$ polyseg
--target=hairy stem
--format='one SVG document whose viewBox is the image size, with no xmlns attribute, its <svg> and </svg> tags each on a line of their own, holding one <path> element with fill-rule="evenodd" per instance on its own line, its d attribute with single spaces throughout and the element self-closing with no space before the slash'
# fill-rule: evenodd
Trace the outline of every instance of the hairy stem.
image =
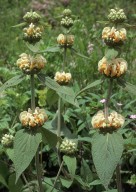
<svg viewBox="0 0 136 192">
<path fill-rule="evenodd" d="M 41 175 L 41 167 L 39 161 L 39 147 L 36 153 L 35 160 L 36 165 L 37 177 L 38 182 L 39 186 L 39 192 L 44 192 L 42 184 Z"/>
<path fill-rule="evenodd" d="M 54 182 L 53 188 L 52 188 L 51 192 L 53 192 L 53 191 L 55 187 L 59 176 L 63 167 L 64 162 L 62 161 L 58 172 L 56 178 Z"/>
<path fill-rule="evenodd" d="M 35 109 L 35 89 L 34 78 L 34 74 L 31 74 L 31 108 L 33 113 Z"/>
<path fill-rule="evenodd" d="M 62 70 L 65 71 L 65 67 L 67 62 L 66 57 L 67 51 L 67 47 L 64 47 L 64 51 L 63 58 Z"/>
<path fill-rule="evenodd" d="M 112 91 L 113 79 L 110 79 L 109 83 L 109 87 L 107 93 L 106 102 L 105 100 L 104 112 L 106 121 L 108 124 L 108 119 L 109 113 L 108 108 L 109 104 Z"/>
<path fill-rule="evenodd" d="M 120 165 L 118 164 L 116 168 L 116 180 L 118 192 L 122 192 L 122 187 L 121 178 L 120 169 Z"/>
<path fill-rule="evenodd" d="M 41 177 L 41 169 L 39 161 L 39 149 L 38 147 L 35 157 L 35 162 L 36 166 L 37 178 L 39 186 L 39 192 L 43 192 L 42 182 Z M 35 110 L 35 87 L 34 78 L 34 74 L 31 74 L 31 108 L 33 113 Z"/>
</svg>

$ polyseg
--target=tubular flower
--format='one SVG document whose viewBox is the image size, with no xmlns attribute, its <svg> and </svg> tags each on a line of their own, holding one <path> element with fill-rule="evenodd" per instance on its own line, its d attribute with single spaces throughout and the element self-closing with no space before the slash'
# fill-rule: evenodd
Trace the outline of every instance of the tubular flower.
<svg viewBox="0 0 136 192">
<path fill-rule="evenodd" d="M 65 47 L 71 47 L 73 45 L 74 41 L 74 36 L 72 35 L 65 35 L 61 34 L 57 37 L 57 41 L 60 46 Z"/>
<path fill-rule="evenodd" d="M 71 73 L 60 72 L 56 72 L 55 77 L 54 78 L 57 83 L 61 85 L 65 85 L 69 83 L 71 79 L 72 78 Z"/>
<path fill-rule="evenodd" d="M 32 74 L 38 73 L 43 67 L 44 69 L 44 67 L 46 63 L 46 59 L 40 55 L 38 55 L 34 57 L 31 56 L 26 54 L 27 53 L 23 53 L 19 56 L 21 57 L 17 60 L 17 65 L 23 72 L 27 74 L 31 74 L 34 73 Z"/>
<path fill-rule="evenodd" d="M 98 71 L 103 74 L 104 74 L 109 77 L 119 77 L 124 74 L 127 70 L 127 63 L 124 59 L 120 58 L 116 58 L 111 60 L 107 60 L 107 59 L 108 58 L 104 57 L 99 61 L 98 66 Z"/>
<path fill-rule="evenodd" d="M 124 9 L 111 9 L 110 12 L 109 16 L 108 14 L 108 19 L 113 22 L 118 23 L 124 22 L 126 20 L 126 16 L 123 10 Z"/>
<path fill-rule="evenodd" d="M 13 143 L 14 137 L 13 135 L 8 134 L 4 134 L 4 136 L 2 138 L 1 142 L 4 147 L 11 147 Z"/>
<path fill-rule="evenodd" d="M 67 139 L 64 139 L 61 144 L 60 147 L 60 151 L 64 153 L 64 154 L 73 155 L 76 151 L 76 143 L 71 140 Z"/>
<path fill-rule="evenodd" d="M 28 42 L 34 44 L 40 41 L 42 35 L 43 29 L 43 27 L 38 27 L 36 26 L 32 23 L 31 23 L 28 28 L 24 28 L 23 31 L 24 31 L 24 35 L 23 39 Z"/>
<path fill-rule="evenodd" d="M 108 122 L 106 119 L 104 115 L 104 112 L 101 110 L 100 112 L 99 110 L 97 114 L 93 116 L 92 120 L 92 124 L 93 128 L 102 129 L 106 128 L 110 128 L 117 129 L 123 126 L 125 120 L 123 116 L 114 111 L 110 113 L 108 117 Z"/>
<path fill-rule="evenodd" d="M 25 22 L 26 21 L 28 23 L 35 23 L 39 22 L 39 21 L 41 18 L 41 16 L 35 12 L 34 12 L 30 11 L 32 12 L 27 12 L 24 16 L 23 18 Z"/>
<path fill-rule="evenodd" d="M 32 112 L 32 111 L 29 107 L 28 111 L 24 111 L 20 113 L 19 120 L 20 118 L 21 124 L 25 127 L 27 127 L 32 128 L 42 126 L 47 120 L 47 116 L 44 109 L 40 109 L 37 107 L 36 107 L 34 112 Z"/>
<path fill-rule="evenodd" d="M 113 28 L 107 27 L 105 27 L 102 32 L 102 38 L 107 45 L 111 46 L 122 45 L 126 39 L 126 30 L 125 28 L 121 28 L 120 30 L 115 29 L 117 28 L 111 27 Z"/>
</svg>

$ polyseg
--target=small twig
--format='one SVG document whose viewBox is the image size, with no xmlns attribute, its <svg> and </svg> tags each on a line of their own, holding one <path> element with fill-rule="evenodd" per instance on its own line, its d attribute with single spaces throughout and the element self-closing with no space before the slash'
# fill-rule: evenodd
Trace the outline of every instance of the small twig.
<svg viewBox="0 0 136 192">
<path fill-rule="evenodd" d="M 22 173 L 22 175 L 23 179 L 26 184 L 26 185 L 30 192 L 34 192 L 30 189 L 32 188 L 30 187 L 28 182 L 26 178 L 24 173 Z"/>
<path fill-rule="evenodd" d="M 57 182 L 59 176 L 63 167 L 64 161 L 62 161 L 58 172 L 55 180 L 54 183 L 52 190 L 49 192 L 53 192 L 54 189 Z"/>
</svg>

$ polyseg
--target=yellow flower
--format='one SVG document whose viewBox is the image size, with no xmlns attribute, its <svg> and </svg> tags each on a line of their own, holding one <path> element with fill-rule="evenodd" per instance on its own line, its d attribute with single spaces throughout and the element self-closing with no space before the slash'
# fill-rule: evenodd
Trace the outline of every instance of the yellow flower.
<svg viewBox="0 0 136 192">
<path fill-rule="evenodd" d="M 123 116 L 114 111 L 110 113 L 108 117 L 108 122 L 106 119 L 103 111 L 98 111 L 96 115 L 93 116 L 92 120 L 92 124 L 93 128 L 99 128 L 97 129 L 108 128 L 112 128 L 117 129 L 123 126 L 125 120 Z"/>
<path fill-rule="evenodd" d="M 127 63 L 124 59 L 120 58 L 116 58 L 111 60 L 107 60 L 107 59 L 108 58 L 104 57 L 99 61 L 98 66 L 98 71 L 103 74 L 104 74 L 109 77 L 119 77 L 124 74 L 127 70 Z"/>
<path fill-rule="evenodd" d="M 72 73 L 65 73 L 64 71 L 62 72 L 56 72 L 55 77 L 54 78 L 56 82 L 62 85 L 63 83 L 64 85 L 69 83 L 70 82 L 72 77 L 71 74 Z"/>
<path fill-rule="evenodd" d="M 20 118 L 19 116 L 22 125 L 25 127 L 29 127 L 30 128 L 42 126 L 47 120 L 47 116 L 44 109 L 40 109 L 37 107 L 36 107 L 34 112 L 33 113 L 31 109 L 28 109 L 28 111 L 24 111 L 20 113 Z"/>
<path fill-rule="evenodd" d="M 57 41 L 60 46 L 65 47 L 71 47 L 73 45 L 74 41 L 74 36 L 72 35 L 65 35 L 61 34 L 57 37 Z"/>
<path fill-rule="evenodd" d="M 120 30 L 115 29 L 117 28 L 111 27 L 113 28 L 107 27 L 105 27 L 102 32 L 102 38 L 107 45 L 119 45 L 123 44 L 123 43 L 126 39 L 126 30 L 125 28 L 121 28 Z"/>
<path fill-rule="evenodd" d="M 19 59 L 17 61 L 17 65 L 24 73 L 28 74 L 37 73 L 43 68 L 44 68 L 44 66 L 46 63 L 46 59 L 40 55 L 38 55 L 34 57 L 31 56 L 26 54 L 27 53 L 22 53 L 24 54 L 21 54 Z"/>
</svg>

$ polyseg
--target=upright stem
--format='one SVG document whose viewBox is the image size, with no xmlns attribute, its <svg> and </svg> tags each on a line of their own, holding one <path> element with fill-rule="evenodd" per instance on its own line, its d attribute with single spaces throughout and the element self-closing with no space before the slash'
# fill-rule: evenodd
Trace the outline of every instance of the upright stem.
<svg viewBox="0 0 136 192">
<path fill-rule="evenodd" d="M 64 50 L 63 61 L 62 69 L 64 72 L 66 64 L 67 61 L 66 60 L 67 48 L 68 47 L 64 47 Z"/>
<path fill-rule="evenodd" d="M 116 179 L 118 192 L 122 192 L 122 187 L 121 178 L 120 169 L 120 165 L 118 164 L 116 168 Z"/>
<path fill-rule="evenodd" d="M 35 109 L 35 89 L 34 78 L 34 74 L 31 74 L 31 108 L 33 113 Z"/>
<path fill-rule="evenodd" d="M 109 83 L 109 87 L 107 93 L 107 97 L 105 102 L 104 111 L 105 116 L 106 120 L 107 124 L 108 123 L 108 119 L 109 113 L 108 108 L 111 95 L 112 91 L 113 79 L 110 79 Z"/>
<path fill-rule="evenodd" d="M 36 153 L 35 160 L 36 165 L 37 177 L 38 182 L 39 186 L 39 192 L 44 192 L 42 184 L 41 175 L 41 167 L 39 161 L 39 147 Z"/>
<path fill-rule="evenodd" d="M 60 137 L 61 135 L 61 98 L 59 96 L 58 105 L 58 119 L 57 132 L 57 136 Z"/>
<path fill-rule="evenodd" d="M 41 169 L 39 161 L 39 149 L 38 147 L 35 157 L 35 161 L 37 174 L 37 178 L 39 186 L 39 192 L 45 192 L 43 190 L 41 176 Z M 34 78 L 34 74 L 31 74 L 31 108 L 33 113 L 35 110 L 35 87 Z"/>
</svg>

